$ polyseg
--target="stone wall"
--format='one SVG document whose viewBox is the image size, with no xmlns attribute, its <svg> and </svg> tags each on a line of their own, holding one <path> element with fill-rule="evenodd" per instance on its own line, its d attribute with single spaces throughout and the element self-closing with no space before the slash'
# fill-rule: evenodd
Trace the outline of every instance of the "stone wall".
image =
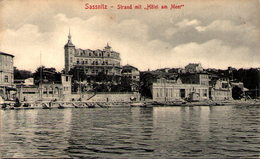
<svg viewBox="0 0 260 159">
<path fill-rule="evenodd" d="M 135 92 L 122 92 L 108 93 L 104 93 L 98 92 L 100 93 L 88 92 L 90 93 L 77 94 L 63 94 L 59 96 L 53 95 L 55 96 L 48 96 L 45 94 L 42 95 L 42 100 L 45 101 L 50 101 L 54 100 L 61 101 L 72 101 L 99 102 L 131 102 L 130 97 L 131 99 L 135 98 L 138 101 L 140 98 L 140 94 Z M 35 101 L 40 100 L 40 96 L 37 88 L 32 88 L 28 89 L 25 91 L 25 88 L 23 88 L 23 91 L 27 92 L 27 93 L 18 92 L 18 96 L 21 101 L 28 101 L 32 102 Z"/>
<path fill-rule="evenodd" d="M 135 92 L 126 92 L 128 93 L 122 92 L 116 92 L 114 93 L 86 93 L 79 95 L 81 94 L 72 94 L 69 98 L 68 94 L 67 97 L 64 98 L 64 100 L 68 101 L 73 99 L 77 101 L 81 99 L 81 101 L 94 102 L 131 102 L 130 98 L 136 98 L 134 99 L 139 100 L 140 98 L 140 94 Z"/>
</svg>

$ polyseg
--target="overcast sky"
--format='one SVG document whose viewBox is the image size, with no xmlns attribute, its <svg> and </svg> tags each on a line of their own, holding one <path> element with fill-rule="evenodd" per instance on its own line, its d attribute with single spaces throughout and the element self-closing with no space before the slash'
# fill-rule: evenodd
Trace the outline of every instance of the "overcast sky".
<svg viewBox="0 0 260 159">
<path fill-rule="evenodd" d="M 38 0 L 37 2 L 33 0 L 2 0 L 0 3 L 0 51 L 15 55 L 14 65 L 21 69 L 27 69 L 34 71 L 40 64 L 40 52 L 42 52 L 42 64 L 48 67 L 54 67 L 60 70 L 64 68 L 64 46 L 67 41 L 69 28 L 71 29 L 72 41 L 76 47 L 84 49 L 103 49 L 107 42 L 110 44 L 114 51 L 120 52 L 123 66 L 128 63 L 142 70 L 170 67 L 183 67 L 189 63 L 195 63 L 200 62 L 204 68 L 219 68 L 226 69 L 229 65 L 237 68 L 246 67 L 260 67 L 260 0 L 186 0 L 142 0 L 143 7 L 146 4 L 184 4 L 183 9 L 167 10 L 119 10 L 115 9 L 103 10 L 88 10 L 84 9 L 85 3 L 96 4 L 101 4 L 101 3 L 117 6 L 117 4 L 141 4 L 141 1 L 131 0 L 114 0 L 112 4 L 112 0 L 103 0 L 103 2 L 98 0 L 81 0 L 70 2 L 66 0 Z"/>
</svg>

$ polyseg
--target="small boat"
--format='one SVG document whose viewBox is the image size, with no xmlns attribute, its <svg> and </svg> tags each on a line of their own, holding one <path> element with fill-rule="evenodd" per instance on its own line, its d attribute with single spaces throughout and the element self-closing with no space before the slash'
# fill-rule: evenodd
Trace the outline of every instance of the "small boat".
<svg viewBox="0 0 260 159">
<path fill-rule="evenodd" d="M 43 103 L 42 108 L 43 109 L 51 109 L 50 106 L 49 106 L 45 103 Z"/>
<path fill-rule="evenodd" d="M 64 109 L 65 107 L 60 104 L 59 103 L 58 109 Z"/>
<path fill-rule="evenodd" d="M 72 104 L 74 107 L 75 108 L 79 108 L 81 106 L 74 104 L 76 103 L 72 103 Z"/>
<path fill-rule="evenodd" d="M 11 106 L 8 108 L 14 110 L 16 108 L 13 106 Z"/>
<path fill-rule="evenodd" d="M 154 106 L 160 106 L 165 104 L 155 101 L 150 104 Z"/>
<path fill-rule="evenodd" d="M 79 108 L 79 106 L 73 103 L 73 105 L 75 108 Z"/>
<path fill-rule="evenodd" d="M 168 102 L 170 103 L 165 103 L 165 106 L 179 106 L 184 105 L 180 102 Z"/>
<path fill-rule="evenodd" d="M 102 108 L 107 108 L 112 107 L 110 105 L 102 103 L 97 103 L 98 106 Z"/>
<path fill-rule="evenodd" d="M 220 103 L 215 103 L 215 106 L 224 106 L 226 104 Z"/>
<path fill-rule="evenodd" d="M 95 108 L 97 106 L 93 103 L 86 103 L 87 107 L 90 108 Z"/>
<path fill-rule="evenodd" d="M 25 103 L 21 106 L 25 107 L 29 107 L 31 105 L 29 103 Z"/>
<path fill-rule="evenodd" d="M 7 104 L 5 103 L 3 103 L 1 107 L 2 108 L 4 109 L 7 108 Z"/>
<path fill-rule="evenodd" d="M 132 107 L 146 107 L 148 105 L 144 103 L 133 103 L 129 105 Z"/>
</svg>

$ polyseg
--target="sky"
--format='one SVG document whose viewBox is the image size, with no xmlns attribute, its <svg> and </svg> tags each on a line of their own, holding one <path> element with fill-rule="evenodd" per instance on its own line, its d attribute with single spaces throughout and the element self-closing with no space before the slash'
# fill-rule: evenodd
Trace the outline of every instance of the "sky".
<svg viewBox="0 0 260 159">
<path fill-rule="evenodd" d="M 201 63 L 204 68 L 216 68 L 225 69 L 229 66 L 240 68 L 260 67 L 260 0 L 144 0 L 76 0 L 72 1 L 62 0 L 0 0 L 0 51 L 15 55 L 14 64 L 19 69 L 24 69 L 34 71 L 41 63 L 47 67 L 54 67 L 59 71 L 64 68 L 64 46 L 68 39 L 68 33 L 70 28 L 73 43 L 77 48 L 88 49 L 103 49 L 108 42 L 113 50 L 119 52 L 122 60 L 122 65 L 130 64 L 142 70 L 162 68 L 183 67 L 189 63 Z M 118 10 L 116 6 L 120 4 L 123 5 L 135 5 L 140 4 L 145 7 L 148 4 L 169 5 L 173 4 L 185 6 L 180 9 L 166 10 L 161 9 L 151 10 Z M 94 10 L 84 9 L 86 3 L 93 4 L 106 4 L 115 8 L 106 10 Z"/>
</svg>

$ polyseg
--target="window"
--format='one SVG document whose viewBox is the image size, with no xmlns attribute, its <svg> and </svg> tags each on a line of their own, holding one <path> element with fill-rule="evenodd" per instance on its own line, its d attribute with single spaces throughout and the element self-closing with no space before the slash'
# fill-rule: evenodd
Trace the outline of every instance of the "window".
<svg viewBox="0 0 260 159">
<path fill-rule="evenodd" d="M 228 88 L 228 83 L 222 83 L 222 88 Z"/>
<path fill-rule="evenodd" d="M 160 97 L 164 96 L 162 94 L 163 90 L 164 89 L 160 88 Z"/>
<path fill-rule="evenodd" d="M 203 89 L 202 92 L 203 90 L 203 97 L 207 97 L 207 89 Z"/>
<path fill-rule="evenodd" d="M 66 82 L 68 82 L 68 76 L 66 76 Z"/>
<path fill-rule="evenodd" d="M 185 96 L 185 89 L 180 89 L 180 96 L 181 98 L 185 98 L 186 94 Z"/>
<path fill-rule="evenodd" d="M 23 94 L 36 94 L 36 92 L 23 92 Z"/>
<path fill-rule="evenodd" d="M 157 87 L 156 91 L 157 93 L 157 97 L 159 97 L 159 92 L 158 91 L 159 89 Z"/>
<path fill-rule="evenodd" d="M 8 80 L 8 76 L 6 74 L 4 77 L 4 82 L 8 83 L 6 82 L 10 81 Z"/>
</svg>

